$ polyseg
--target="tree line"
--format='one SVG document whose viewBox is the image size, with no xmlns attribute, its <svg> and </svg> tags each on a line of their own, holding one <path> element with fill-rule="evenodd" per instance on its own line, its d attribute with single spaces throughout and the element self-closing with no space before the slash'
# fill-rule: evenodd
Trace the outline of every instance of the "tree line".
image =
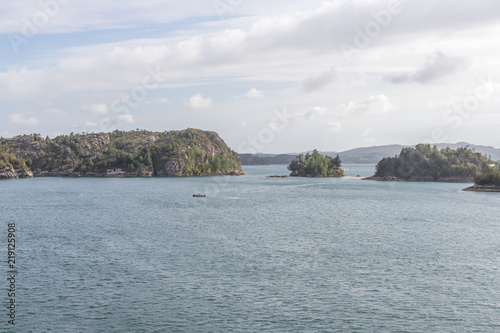
<svg viewBox="0 0 500 333">
<path fill-rule="evenodd" d="M 321 154 L 315 149 L 312 154 L 301 154 L 295 157 L 292 161 L 288 167 L 288 170 L 292 171 L 292 175 L 326 176 L 342 176 L 345 174 L 341 168 L 341 160 L 338 154 L 335 158 L 329 157 L 331 156 Z"/>
<path fill-rule="evenodd" d="M 400 154 L 393 157 L 384 158 L 377 164 L 376 168 L 375 177 L 394 177 L 402 179 L 408 179 L 412 177 L 424 177 L 431 178 L 436 181 L 442 178 L 458 178 L 471 179 L 487 171 L 490 164 L 494 164 L 491 159 L 466 147 L 462 147 L 457 149 L 446 148 L 439 150 L 436 145 L 432 147 L 428 144 L 420 144 L 413 148 L 403 148 Z"/>
</svg>

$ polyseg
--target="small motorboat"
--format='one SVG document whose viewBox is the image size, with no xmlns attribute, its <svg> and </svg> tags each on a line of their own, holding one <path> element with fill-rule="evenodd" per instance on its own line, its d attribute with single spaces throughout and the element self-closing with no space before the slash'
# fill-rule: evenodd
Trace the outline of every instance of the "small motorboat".
<svg viewBox="0 0 500 333">
<path fill-rule="evenodd" d="M 194 194 L 191 196 L 196 197 L 206 197 L 206 195 L 202 194 Z"/>
</svg>

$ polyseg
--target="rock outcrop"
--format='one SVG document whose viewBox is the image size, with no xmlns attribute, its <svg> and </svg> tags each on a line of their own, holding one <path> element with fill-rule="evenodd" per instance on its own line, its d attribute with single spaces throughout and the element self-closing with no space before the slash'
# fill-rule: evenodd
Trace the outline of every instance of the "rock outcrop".
<svg viewBox="0 0 500 333">
<path fill-rule="evenodd" d="M 462 190 L 464 191 L 468 191 L 487 192 L 500 192 L 500 186 L 492 185 L 478 185 L 476 184 L 472 186 L 464 189 Z"/>
<path fill-rule="evenodd" d="M 32 172 L 28 170 L 29 171 L 23 170 L 17 170 L 11 167 L 6 168 L 0 169 L 0 179 L 19 178 L 32 178 L 33 176 Z"/>
<path fill-rule="evenodd" d="M 370 177 L 362 178 L 362 180 L 386 181 L 401 181 L 424 182 L 472 182 L 473 178 L 450 177 L 441 177 L 437 178 L 429 177 L 417 177 L 413 176 L 405 179 L 392 176 L 384 176 L 382 177 L 372 176 Z"/>
</svg>

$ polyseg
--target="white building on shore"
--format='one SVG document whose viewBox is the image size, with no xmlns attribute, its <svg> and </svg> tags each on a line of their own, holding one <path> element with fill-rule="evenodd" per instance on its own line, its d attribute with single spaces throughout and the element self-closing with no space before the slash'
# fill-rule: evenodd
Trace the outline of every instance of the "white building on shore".
<svg viewBox="0 0 500 333">
<path fill-rule="evenodd" d="M 122 169 L 118 168 L 114 169 L 107 169 L 107 173 L 105 174 L 110 175 L 123 175 L 124 173 L 124 171 Z"/>
</svg>

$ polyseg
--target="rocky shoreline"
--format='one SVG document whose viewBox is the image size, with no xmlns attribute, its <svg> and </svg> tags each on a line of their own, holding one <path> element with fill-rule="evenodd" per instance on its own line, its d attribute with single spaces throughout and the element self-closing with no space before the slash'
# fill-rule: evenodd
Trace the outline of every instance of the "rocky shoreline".
<svg viewBox="0 0 500 333">
<path fill-rule="evenodd" d="M 12 168 L 5 168 L 0 170 L 0 179 L 10 179 L 15 178 L 13 179 L 24 178 L 32 178 L 33 176 L 32 171 L 16 170 Z"/>
<path fill-rule="evenodd" d="M 362 180 L 383 181 L 399 181 L 422 182 L 455 182 L 459 183 L 466 182 L 473 182 L 474 180 L 475 179 L 465 178 L 454 177 L 444 178 L 439 178 L 436 180 L 432 177 L 411 177 L 407 179 L 404 179 L 391 176 L 383 177 L 378 177 L 372 176 L 370 177 L 362 178 Z"/>
<path fill-rule="evenodd" d="M 335 175 L 312 175 L 306 174 L 298 175 L 290 174 L 290 177 L 300 177 L 317 178 L 340 178 L 345 176 Z"/>
<path fill-rule="evenodd" d="M 491 185 L 473 185 L 473 186 L 463 189 L 463 191 L 468 191 L 487 192 L 500 192 L 500 188 L 499 186 Z"/>
<path fill-rule="evenodd" d="M 51 172 L 45 171 L 32 173 L 31 171 L 17 171 L 13 169 L 4 169 L 0 171 L 0 179 L 16 179 L 27 178 L 50 177 L 86 178 L 84 177 L 93 178 L 139 178 L 162 177 L 193 177 L 216 176 L 238 176 L 245 175 L 244 171 L 236 170 L 226 173 L 215 173 L 199 175 L 155 175 L 151 172 L 126 173 L 119 175 L 110 175 L 99 173 L 58 172 Z"/>
</svg>

